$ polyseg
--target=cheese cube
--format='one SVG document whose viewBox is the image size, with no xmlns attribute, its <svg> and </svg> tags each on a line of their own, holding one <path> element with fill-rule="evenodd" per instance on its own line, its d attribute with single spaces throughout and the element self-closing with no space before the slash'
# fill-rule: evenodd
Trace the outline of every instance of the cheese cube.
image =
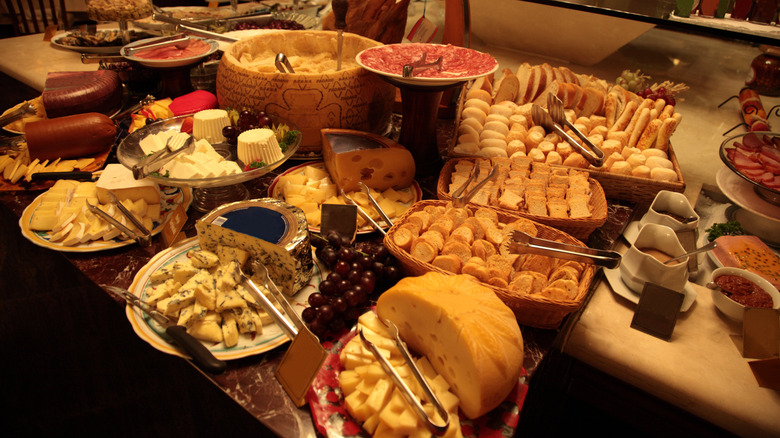
<svg viewBox="0 0 780 438">
<path fill-rule="evenodd" d="M 135 180 L 130 170 L 120 164 L 108 164 L 96 183 L 97 197 L 101 203 L 106 204 L 110 202 L 109 191 L 113 192 L 118 199 L 129 199 L 133 200 L 144 199 L 147 204 L 159 204 L 161 200 L 159 188 L 156 183 L 147 179 Z"/>
</svg>

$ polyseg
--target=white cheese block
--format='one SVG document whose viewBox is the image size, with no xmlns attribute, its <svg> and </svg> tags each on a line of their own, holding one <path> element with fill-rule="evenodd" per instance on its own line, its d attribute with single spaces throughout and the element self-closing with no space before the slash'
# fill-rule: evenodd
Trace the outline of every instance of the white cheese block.
<svg viewBox="0 0 780 438">
<path fill-rule="evenodd" d="M 226 126 L 230 126 L 231 124 L 227 111 L 220 109 L 207 109 L 196 113 L 193 117 L 193 136 L 197 140 L 204 139 L 212 144 L 225 142 L 225 138 L 222 133 L 222 129 Z"/>
<path fill-rule="evenodd" d="M 271 129 L 265 128 L 244 131 L 238 137 L 237 142 L 237 151 L 239 160 L 246 165 L 256 161 L 261 161 L 267 165 L 277 162 L 283 157 L 283 155 L 275 134 Z"/>
<path fill-rule="evenodd" d="M 128 199 L 134 201 L 140 199 L 144 199 L 147 204 L 158 204 L 162 201 L 158 185 L 152 181 L 147 179 L 137 180 L 132 176 L 132 171 L 120 164 L 110 164 L 106 166 L 95 185 L 98 199 L 101 203 L 106 204 L 112 200 L 108 194 L 109 190 L 114 193 L 119 200 Z"/>
<path fill-rule="evenodd" d="M 418 277 L 406 277 L 379 297 L 377 304 L 377 313 L 380 319 L 393 321 L 398 327 L 401 335 L 411 349 L 426 356 L 439 374 L 443 375 L 461 402 L 461 409 L 468 418 L 473 419 L 481 416 L 498 406 L 517 384 L 522 370 L 524 352 L 522 334 L 512 311 L 488 288 L 463 276 L 446 275 L 434 272 L 430 272 Z"/>
</svg>

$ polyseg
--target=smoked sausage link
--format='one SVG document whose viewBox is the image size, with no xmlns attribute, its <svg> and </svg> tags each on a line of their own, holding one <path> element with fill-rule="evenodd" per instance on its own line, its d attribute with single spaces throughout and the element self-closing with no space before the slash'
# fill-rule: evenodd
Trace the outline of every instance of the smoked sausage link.
<svg viewBox="0 0 780 438">
<path fill-rule="evenodd" d="M 116 138 L 117 128 L 111 119 L 100 113 L 93 112 L 50 119 L 29 123 L 25 126 L 25 134 L 31 159 L 52 160 L 59 158 L 69 158 L 84 157 L 100 153 L 110 148 Z"/>
</svg>

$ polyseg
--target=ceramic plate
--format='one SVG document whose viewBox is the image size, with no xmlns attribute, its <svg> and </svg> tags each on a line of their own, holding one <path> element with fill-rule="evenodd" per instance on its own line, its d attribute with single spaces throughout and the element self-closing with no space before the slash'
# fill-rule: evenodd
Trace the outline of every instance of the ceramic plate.
<svg viewBox="0 0 780 438">
<path fill-rule="evenodd" d="M 288 338 L 276 324 L 263 326 L 262 335 L 241 334 L 237 345 L 227 349 L 223 343 L 203 343 L 217 359 L 224 360 L 236 359 L 262 353 L 288 342 Z M 150 286 L 150 275 L 163 267 L 169 266 L 178 261 L 187 259 L 187 252 L 192 249 L 199 248 L 199 242 L 196 236 L 183 241 L 179 245 L 165 250 L 155 255 L 136 275 L 128 291 L 144 300 L 146 299 L 146 291 Z M 162 327 L 141 312 L 128 305 L 126 309 L 126 315 L 137 335 L 143 340 L 159 351 L 186 358 L 188 357 L 168 341 L 168 337 Z M 292 298 L 290 303 L 299 314 L 305 309 L 307 297 L 317 289 L 322 277 L 319 265 L 315 262 L 313 276 L 309 283 Z"/>
<path fill-rule="evenodd" d="M 621 277 L 618 269 L 608 269 L 604 268 L 603 270 L 609 284 L 613 292 L 635 304 L 638 304 L 640 295 L 634 292 L 626 286 Z M 691 283 L 687 282 L 683 290 L 684 298 L 680 311 L 684 312 L 688 311 L 693 303 L 697 299 L 697 294 Z"/>
<path fill-rule="evenodd" d="M 325 169 L 325 163 L 321 161 L 317 162 L 308 162 L 294 167 L 286 171 L 276 178 L 269 187 L 269 197 L 285 200 L 281 193 L 278 184 L 281 177 L 287 175 L 297 173 L 303 174 L 306 166 L 315 166 L 322 169 Z M 418 183 L 415 180 L 411 186 L 398 192 L 412 192 L 414 195 L 414 201 L 404 205 L 410 206 L 422 199 L 422 192 Z M 370 225 L 366 225 L 357 229 L 357 234 L 367 234 L 376 231 Z M 309 225 L 309 231 L 319 233 L 320 227 Z M 376 221 L 385 230 L 389 228 L 388 224 L 381 220 Z"/>
<path fill-rule="evenodd" d="M 135 244 L 135 240 L 130 239 L 124 240 L 116 239 L 108 241 L 98 240 L 72 246 L 66 246 L 56 242 L 50 242 L 48 232 L 39 231 L 35 231 L 30 228 L 30 224 L 34 211 L 40 204 L 42 200 L 43 194 L 41 194 L 24 210 L 20 219 L 19 223 L 23 236 L 33 243 L 39 246 L 63 252 L 81 253 L 103 251 L 122 247 Z M 175 194 L 171 194 L 167 201 L 163 201 L 160 222 L 155 222 L 155 226 L 152 232 L 153 236 L 158 234 L 162 231 L 170 216 L 170 212 L 174 210 L 179 204 L 183 204 L 188 208 L 192 201 L 192 191 L 189 189 L 176 189 Z"/>
<path fill-rule="evenodd" d="M 735 173 L 727 167 L 721 167 L 716 174 L 716 183 L 723 193 L 725 195 L 735 203 L 746 210 L 770 220 L 775 221 L 780 225 L 780 206 L 774 205 L 759 196 L 754 189 L 754 184 L 746 180 Z"/>
<path fill-rule="evenodd" d="M 120 54 L 127 59 L 138 63 L 144 66 L 152 68 L 169 68 L 185 66 L 194 64 L 207 57 L 220 48 L 218 44 L 215 40 L 200 39 L 208 44 L 209 48 L 205 52 L 195 55 L 182 58 L 168 59 L 148 59 L 140 58 L 130 55 L 126 55 L 126 49 L 134 47 L 140 44 L 152 43 L 156 38 L 149 38 L 131 43 L 125 46 L 120 50 Z M 197 39 L 195 36 L 191 38 Z"/>
<path fill-rule="evenodd" d="M 54 36 L 51 41 L 51 44 L 55 46 L 63 49 L 75 51 L 80 53 L 95 54 L 118 54 L 122 48 L 123 44 L 115 46 L 79 46 L 66 44 L 62 42 L 62 39 L 70 34 L 70 32 L 63 32 Z M 117 32 L 117 29 L 107 30 L 102 30 L 102 29 L 97 32 L 111 32 L 109 31 Z M 148 38 L 151 35 L 146 32 L 141 32 Z M 144 37 L 135 36 L 135 39 L 139 39 Z"/>
</svg>

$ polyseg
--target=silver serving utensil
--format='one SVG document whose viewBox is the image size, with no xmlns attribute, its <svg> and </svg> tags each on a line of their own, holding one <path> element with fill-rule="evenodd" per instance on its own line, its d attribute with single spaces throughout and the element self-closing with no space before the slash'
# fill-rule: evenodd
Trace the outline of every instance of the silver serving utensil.
<svg viewBox="0 0 780 438">
<path fill-rule="evenodd" d="M 182 146 L 176 149 L 172 149 L 170 142 L 176 135 L 169 137 L 165 147 L 143 159 L 133 166 L 132 171 L 134 178 L 137 180 L 143 179 L 151 173 L 158 170 L 182 152 L 190 151 L 193 147 L 195 143 L 194 138 L 190 135 Z"/>
<path fill-rule="evenodd" d="M 86 203 L 87 208 L 94 214 L 120 230 L 127 236 L 133 239 L 142 247 L 147 247 L 151 245 L 151 232 L 128 210 L 119 202 L 114 194 L 109 191 L 109 194 L 112 198 L 112 202 L 116 207 L 133 225 L 137 227 L 138 231 L 134 230 L 123 224 L 107 213 L 88 201 Z"/>
<path fill-rule="evenodd" d="M 295 73 L 295 72 L 289 60 L 284 53 L 281 52 L 276 55 L 275 60 L 275 65 L 278 71 L 282 73 Z"/>
<path fill-rule="evenodd" d="M 352 205 L 356 206 L 358 214 L 366 220 L 373 228 L 381 233 L 381 234 L 386 235 L 386 233 L 382 227 L 377 224 L 359 205 L 358 203 L 354 201 L 351 197 L 350 198 L 342 188 L 340 191 L 341 195 Z"/>
<path fill-rule="evenodd" d="M 4 116 L 0 117 L 0 127 L 5 126 L 11 123 L 24 117 L 29 114 L 35 114 L 36 110 L 34 106 L 28 102 L 22 105 L 18 108 L 10 112 Z"/>
<path fill-rule="evenodd" d="M 370 193 L 370 188 L 362 182 L 358 182 L 359 185 L 368 198 L 373 207 L 382 218 L 388 226 L 392 226 L 394 224 Z"/>
<path fill-rule="evenodd" d="M 601 160 L 596 157 L 586 148 L 562 129 L 559 125 L 554 122 L 547 111 L 537 104 L 533 104 L 531 110 L 532 118 L 535 124 L 543 127 L 546 131 L 550 131 L 555 133 L 565 140 L 570 144 L 593 165 L 600 165 L 604 163 L 598 164 Z"/>
<path fill-rule="evenodd" d="M 665 266 L 671 263 L 685 258 L 691 255 L 697 254 L 702 252 L 711 251 L 717 247 L 717 242 L 715 241 L 710 242 L 710 243 L 681 255 L 670 259 L 664 262 Z"/>
<path fill-rule="evenodd" d="M 184 326 L 178 325 L 169 318 L 148 305 L 133 294 L 126 290 L 118 287 L 107 285 L 100 285 L 105 289 L 118 295 L 125 300 L 128 305 L 141 311 L 156 322 L 165 329 L 166 334 L 170 336 L 176 344 L 189 354 L 192 358 L 202 369 L 215 374 L 219 374 L 225 371 L 226 367 L 226 362 L 217 359 L 209 349 L 203 344 L 189 334 Z"/>
<path fill-rule="evenodd" d="M 386 320 L 382 321 L 388 328 L 407 365 L 423 390 L 429 402 L 433 404 L 437 412 L 443 420 L 443 424 L 436 424 L 425 411 L 420 402 L 405 382 L 390 363 L 381 353 L 376 346 L 365 337 L 362 326 L 358 327 L 358 334 L 363 344 L 375 357 L 384 371 L 388 374 L 407 402 L 411 406 L 418 417 L 428 428 L 430 432 L 437 436 L 443 435 L 448 430 L 450 419 L 449 415 L 418 368 L 405 343 L 401 338 L 398 329 L 392 321 Z"/>
<path fill-rule="evenodd" d="M 453 194 L 453 206 L 457 208 L 464 207 L 470 200 L 485 184 L 496 176 L 498 167 L 497 165 L 493 166 L 488 176 L 475 185 L 468 193 L 463 194 L 468 188 L 472 181 L 473 181 L 479 177 L 480 168 L 476 163 L 469 177 Z"/>
<path fill-rule="evenodd" d="M 415 70 L 420 71 L 425 70 L 429 68 L 435 68 L 440 72 L 442 65 L 442 56 L 438 57 L 434 62 L 427 63 L 427 53 L 425 52 L 421 55 L 421 59 L 412 63 L 404 65 L 402 71 L 402 76 L 405 78 L 410 78 L 414 76 Z"/>
<path fill-rule="evenodd" d="M 268 276 L 267 270 L 264 265 L 258 261 L 253 260 L 248 265 L 253 269 L 257 269 L 259 275 L 263 275 L 263 279 L 266 287 L 283 308 L 284 314 L 274 304 L 260 289 L 251 277 L 253 273 L 247 273 L 241 267 L 241 274 L 249 292 L 253 296 L 257 302 L 261 304 L 284 332 L 290 340 L 294 339 L 303 323 L 284 297 L 282 297 L 275 284 Z"/>
<path fill-rule="evenodd" d="M 511 238 L 505 241 L 504 243 L 512 253 L 528 253 L 548 256 L 602 266 L 611 269 L 617 268 L 620 264 L 622 257 L 617 251 L 601 250 L 579 246 L 533 237 L 523 232 L 515 230 L 511 233 Z"/>
<path fill-rule="evenodd" d="M 335 26 L 337 30 L 337 66 L 336 70 L 340 71 L 342 65 L 343 51 L 343 32 L 346 27 L 346 17 L 348 10 L 348 0 L 332 0 L 331 5 L 335 18 Z"/>
<path fill-rule="evenodd" d="M 203 29 L 197 28 L 190 25 L 184 24 L 177 24 L 175 30 L 177 32 L 192 35 L 203 37 L 226 42 L 230 43 L 234 43 L 240 40 L 239 39 Z"/>
<path fill-rule="evenodd" d="M 164 23 L 176 25 L 184 25 L 191 26 L 195 28 L 206 30 L 207 26 L 203 24 L 193 22 L 192 20 L 183 20 L 175 18 L 171 15 L 166 12 L 152 14 L 155 21 L 165 22 Z"/>
<path fill-rule="evenodd" d="M 184 49 L 189 45 L 191 40 L 190 37 L 184 34 L 179 34 L 169 37 L 165 37 L 157 40 L 131 47 L 124 47 L 121 53 L 125 56 L 132 56 L 135 52 L 148 49 L 172 46 L 174 46 L 178 49 Z"/>
<path fill-rule="evenodd" d="M 568 128 L 577 135 L 590 150 L 583 154 L 588 161 L 595 166 L 600 167 L 603 163 L 605 157 L 603 151 L 598 147 L 565 117 L 563 102 L 556 95 L 548 94 L 548 111 L 554 123 Z"/>
</svg>

